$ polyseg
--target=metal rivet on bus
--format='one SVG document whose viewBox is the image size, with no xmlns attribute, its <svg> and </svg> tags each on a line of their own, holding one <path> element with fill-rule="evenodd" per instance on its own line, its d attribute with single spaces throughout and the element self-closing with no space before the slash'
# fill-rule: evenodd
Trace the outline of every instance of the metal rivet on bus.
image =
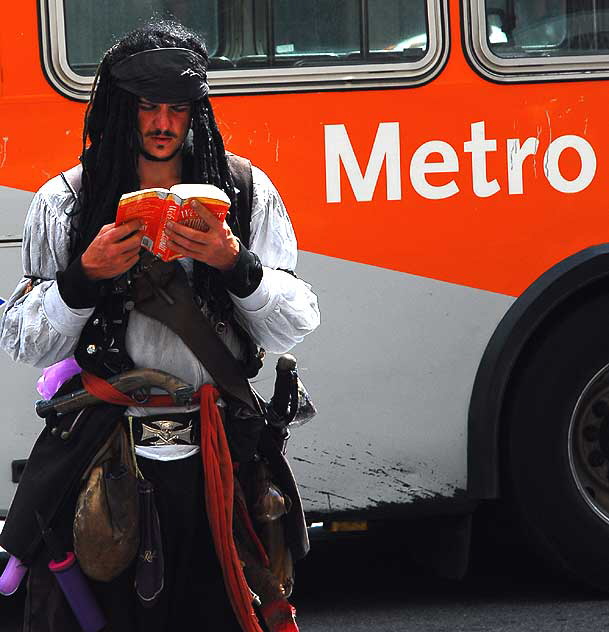
<svg viewBox="0 0 609 632">
<path fill-rule="evenodd" d="M 126 300 L 124 306 L 127 311 L 129 311 L 133 310 L 135 306 L 135 302 L 132 300 Z"/>
<path fill-rule="evenodd" d="M 220 321 L 214 326 L 215 331 L 218 335 L 222 335 L 226 331 L 226 327 L 227 328 L 225 323 L 221 321 Z"/>
<path fill-rule="evenodd" d="M 52 436 L 57 436 L 57 435 L 59 432 L 59 427 L 57 426 L 55 427 L 53 427 L 50 432 Z"/>
<path fill-rule="evenodd" d="M 599 436 L 599 428 L 590 424 L 583 429 L 583 435 L 586 440 L 592 442 L 597 441 Z"/>
<path fill-rule="evenodd" d="M 599 400 L 593 405 L 592 409 L 594 414 L 598 417 L 603 417 L 609 414 L 609 404 L 603 400 Z"/>
<path fill-rule="evenodd" d="M 97 351 L 98 349 L 96 345 L 92 344 L 91 344 L 86 347 L 86 350 L 89 355 L 94 355 Z"/>
<path fill-rule="evenodd" d="M 604 464 L 605 460 L 604 456 L 600 451 L 594 451 L 589 454 L 588 459 L 588 463 L 593 467 L 599 467 Z"/>
</svg>

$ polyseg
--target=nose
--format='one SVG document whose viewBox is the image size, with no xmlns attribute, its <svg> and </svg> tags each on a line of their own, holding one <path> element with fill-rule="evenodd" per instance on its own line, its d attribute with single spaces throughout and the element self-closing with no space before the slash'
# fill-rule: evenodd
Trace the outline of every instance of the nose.
<svg viewBox="0 0 609 632">
<path fill-rule="evenodd" d="M 164 104 L 158 108 L 154 120 L 154 126 L 161 130 L 166 130 L 171 129 L 171 120 L 169 106 Z"/>
</svg>

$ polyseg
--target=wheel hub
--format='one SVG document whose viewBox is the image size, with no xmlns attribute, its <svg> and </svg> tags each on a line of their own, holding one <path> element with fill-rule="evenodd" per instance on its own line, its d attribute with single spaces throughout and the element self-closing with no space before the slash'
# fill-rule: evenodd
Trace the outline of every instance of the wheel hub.
<svg viewBox="0 0 609 632">
<path fill-rule="evenodd" d="M 592 378 L 583 390 L 572 414 L 569 430 L 569 460 L 572 474 L 582 497 L 598 516 L 609 524 L 609 365 L 607 365 Z"/>
</svg>

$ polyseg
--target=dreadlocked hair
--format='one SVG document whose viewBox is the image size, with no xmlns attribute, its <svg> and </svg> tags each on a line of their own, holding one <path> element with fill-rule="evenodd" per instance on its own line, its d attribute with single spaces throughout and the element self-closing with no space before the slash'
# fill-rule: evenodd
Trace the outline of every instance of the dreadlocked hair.
<svg viewBox="0 0 609 632">
<path fill-rule="evenodd" d="M 118 203 L 122 194 L 139 189 L 139 179 L 137 171 L 139 155 L 139 141 L 137 128 L 138 97 L 116 86 L 110 74 L 113 65 L 131 55 L 144 50 L 173 47 L 190 49 L 202 56 L 207 67 L 209 58 L 205 44 L 199 35 L 173 20 L 156 19 L 129 33 L 107 51 L 100 64 L 94 82 L 92 97 L 86 110 L 81 158 L 82 170 L 82 184 L 77 203 L 71 217 L 71 260 L 75 259 L 86 250 L 103 225 L 114 222 Z M 234 183 L 227 161 L 223 140 L 217 126 L 209 98 L 205 97 L 192 103 L 192 145 L 185 143 L 182 172 L 184 181 L 214 184 L 225 191 L 230 200 L 233 211 L 227 217 L 227 222 L 235 235 L 240 236 Z M 225 291 L 219 271 L 195 260 L 193 278 L 196 293 L 207 303 L 209 311 L 219 319 L 227 318 L 233 304 Z"/>
</svg>

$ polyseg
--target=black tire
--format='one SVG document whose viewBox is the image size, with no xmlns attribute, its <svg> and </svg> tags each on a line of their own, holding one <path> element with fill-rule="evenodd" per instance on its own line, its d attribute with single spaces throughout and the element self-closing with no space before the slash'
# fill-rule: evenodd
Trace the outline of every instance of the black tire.
<svg viewBox="0 0 609 632">
<path fill-rule="evenodd" d="M 507 394 L 502 436 L 503 494 L 523 527 L 523 531 L 535 549 L 556 567 L 578 580 L 605 591 L 609 590 L 609 451 L 609 406 L 598 405 L 598 401 L 609 402 L 609 289 L 603 286 L 563 307 L 544 324 L 527 347 L 516 369 Z M 591 427 L 597 424 L 596 442 Z M 599 452 L 603 458 L 597 455 L 592 459 L 591 452 Z M 604 414 L 595 415 L 593 409 Z"/>
</svg>

